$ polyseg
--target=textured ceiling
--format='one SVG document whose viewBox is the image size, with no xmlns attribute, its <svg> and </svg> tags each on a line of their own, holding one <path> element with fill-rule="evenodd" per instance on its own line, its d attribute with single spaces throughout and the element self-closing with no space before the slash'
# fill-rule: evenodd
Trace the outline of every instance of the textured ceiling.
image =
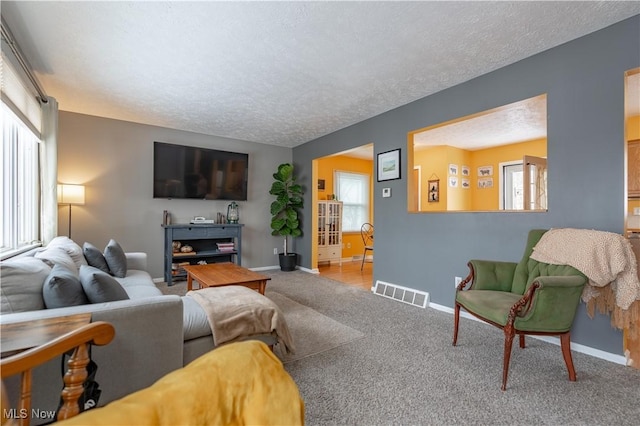
<svg viewBox="0 0 640 426">
<path fill-rule="evenodd" d="M 2 2 L 2 14 L 48 95 L 55 97 L 63 110 L 275 145 L 292 147 L 460 83 L 640 13 L 640 2 L 230 2 Z"/>
<path fill-rule="evenodd" d="M 546 95 L 541 95 L 533 98 L 517 102 L 474 115 L 473 117 L 463 118 L 451 123 L 440 125 L 414 135 L 414 146 L 418 148 L 428 146 L 447 145 L 468 150 L 476 150 L 506 144 L 522 142 L 546 137 L 547 129 L 547 120 Z"/>
</svg>

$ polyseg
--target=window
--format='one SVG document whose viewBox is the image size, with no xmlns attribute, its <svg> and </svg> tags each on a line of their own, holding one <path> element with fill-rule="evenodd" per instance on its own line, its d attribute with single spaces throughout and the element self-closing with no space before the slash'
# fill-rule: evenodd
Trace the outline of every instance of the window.
<svg viewBox="0 0 640 426">
<path fill-rule="evenodd" d="M 370 222 L 369 215 L 369 200 L 370 196 L 369 187 L 370 176 L 366 174 L 348 172 L 336 171 L 334 175 L 335 188 L 334 189 L 338 199 L 343 202 L 343 232 L 359 232 L 363 223 Z"/>
<path fill-rule="evenodd" d="M 500 210 L 547 210 L 547 196 L 546 192 L 547 184 L 547 174 L 546 159 L 538 157 L 525 155 L 523 161 L 516 161 L 504 162 L 499 164 L 500 206 Z"/>
<path fill-rule="evenodd" d="M 0 162 L 2 169 L 2 181 L 0 197 L 2 198 L 2 225 L 0 229 L 0 256 L 4 258 L 11 254 L 30 247 L 39 240 L 39 198 L 40 193 L 39 176 L 39 140 L 33 133 L 6 105 L 2 102 L 2 149 L 0 153 Z"/>
</svg>

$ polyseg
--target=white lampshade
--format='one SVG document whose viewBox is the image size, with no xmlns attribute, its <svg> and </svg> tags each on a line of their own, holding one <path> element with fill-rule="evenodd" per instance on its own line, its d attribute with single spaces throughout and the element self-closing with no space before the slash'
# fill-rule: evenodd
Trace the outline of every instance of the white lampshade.
<svg viewBox="0 0 640 426">
<path fill-rule="evenodd" d="M 84 185 L 66 184 L 59 184 L 57 188 L 57 196 L 58 204 L 68 204 L 85 205 L 85 189 Z"/>
</svg>

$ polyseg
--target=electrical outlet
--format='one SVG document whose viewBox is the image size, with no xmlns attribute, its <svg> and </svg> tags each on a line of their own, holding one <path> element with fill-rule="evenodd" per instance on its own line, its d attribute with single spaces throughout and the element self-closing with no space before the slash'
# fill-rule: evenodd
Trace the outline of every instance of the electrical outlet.
<svg viewBox="0 0 640 426">
<path fill-rule="evenodd" d="M 456 289 L 460 283 L 461 283 L 462 279 L 461 277 L 455 277 L 454 279 Z"/>
<path fill-rule="evenodd" d="M 351 247 L 351 243 L 347 243 L 347 248 L 350 249 Z"/>
<path fill-rule="evenodd" d="M 278 254 L 278 249 L 276 248 L 273 249 L 273 254 L 276 255 Z"/>
</svg>

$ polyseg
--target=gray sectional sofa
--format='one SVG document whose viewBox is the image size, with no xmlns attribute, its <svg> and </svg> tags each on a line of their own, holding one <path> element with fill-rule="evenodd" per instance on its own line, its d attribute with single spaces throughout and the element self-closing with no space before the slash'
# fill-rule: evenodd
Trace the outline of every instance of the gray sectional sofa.
<svg viewBox="0 0 640 426">
<path fill-rule="evenodd" d="M 180 368 L 201 355 L 213 349 L 215 345 L 206 315 L 202 309 L 192 298 L 162 294 L 146 270 L 146 253 L 123 253 L 126 264 L 126 273 L 121 277 L 113 277 L 122 287 L 129 299 L 62 307 L 47 308 L 47 304 L 60 303 L 56 298 L 53 303 L 49 294 L 45 300 L 46 289 L 51 289 L 53 267 L 63 264 L 70 269 L 85 272 L 90 269 L 79 245 L 66 237 L 57 237 L 46 247 L 29 254 L 0 262 L 1 288 L 0 323 L 4 324 L 36 319 L 57 317 L 79 313 L 91 313 L 92 321 L 107 321 L 115 327 L 115 339 L 105 347 L 92 347 L 92 358 L 98 365 L 96 379 L 102 391 L 99 406 L 138 390 L 147 387 L 169 372 Z M 32 407 L 44 410 L 56 410 L 62 385 L 61 362 L 57 361 L 48 363 L 34 372 Z M 16 395 L 17 378 L 11 378 L 5 382 L 11 395 Z M 276 342 L 274 335 L 251 336 L 272 345 Z"/>
</svg>

